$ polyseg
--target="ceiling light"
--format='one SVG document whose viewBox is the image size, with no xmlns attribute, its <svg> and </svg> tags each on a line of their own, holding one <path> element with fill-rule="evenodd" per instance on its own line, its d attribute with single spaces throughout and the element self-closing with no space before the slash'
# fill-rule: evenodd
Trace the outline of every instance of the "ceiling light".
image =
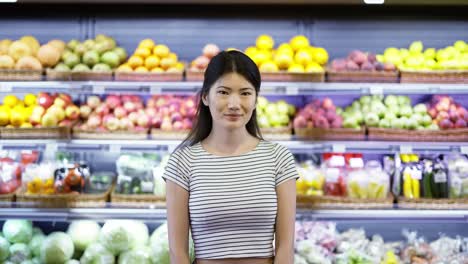
<svg viewBox="0 0 468 264">
<path fill-rule="evenodd" d="M 364 3 L 367 4 L 384 4 L 384 1 L 386 0 L 364 0 Z"/>
</svg>

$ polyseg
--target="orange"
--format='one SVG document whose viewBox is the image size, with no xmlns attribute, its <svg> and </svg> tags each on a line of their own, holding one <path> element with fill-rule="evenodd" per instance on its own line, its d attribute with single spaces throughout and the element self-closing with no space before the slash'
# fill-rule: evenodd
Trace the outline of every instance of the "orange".
<svg viewBox="0 0 468 264">
<path fill-rule="evenodd" d="M 158 66 L 159 66 L 160 62 L 160 58 L 155 55 L 151 55 L 145 59 L 145 63 L 144 63 L 146 68 L 148 69 L 152 69 Z"/>
<path fill-rule="evenodd" d="M 134 69 L 138 67 L 143 65 L 144 63 L 144 62 L 143 58 L 134 55 L 130 57 L 127 63 L 128 63 L 128 65 Z"/>
<path fill-rule="evenodd" d="M 149 72 L 147 68 L 143 66 L 139 66 L 141 67 L 137 67 L 135 70 L 135 72 L 144 73 L 145 73 Z"/>
<path fill-rule="evenodd" d="M 139 47 L 135 50 L 134 55 L 139 56 L 143 58 L 145 58 L 149 56 L 150 54 L 151 56 L 151 50 L 147 48 L 143 47 Z"/>
<path fill-rule="evenodd" d="M 143 40 L 139 43 L 139 47 L 146 48 L 152 50 L 155 45 L 154 41 L 153 40 L 148 38 Z"/>
<path fill-rule="evenodd" d="M 158 56 L 160 58 L 164 58 L 168 56 L 170 52 L 170 50 L 166 45 L 158 44 L 160 45 L 156 45 L 153 50 L 153 54 Z"/>
</svg>

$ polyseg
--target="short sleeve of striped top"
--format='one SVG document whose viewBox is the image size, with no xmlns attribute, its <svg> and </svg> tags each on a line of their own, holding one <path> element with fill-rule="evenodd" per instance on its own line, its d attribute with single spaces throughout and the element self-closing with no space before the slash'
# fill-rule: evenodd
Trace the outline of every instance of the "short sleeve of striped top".
<svg viewBox="0 0 468 264">
<path fill-rule="evenodd" d="M 275 163 L 276 167 L 275 168 L 276 172 L 275 185 L 277 186 L 291 179 L 298 179 L 299 177 L 296 167 L 294 158 L 291 152 L 284 146 L 276 143 L 275 150 Z"/>
<path fill-rule="evenodd" d="M 190 168 L 189 157 L 190 153 L 188 153 L 187 148 L 181 148 L 172 153 L 166 166 L 163 176 L 164 181 L 169 179 L 187 191 L 189 191 L 190 181 Z"/>
</svg>

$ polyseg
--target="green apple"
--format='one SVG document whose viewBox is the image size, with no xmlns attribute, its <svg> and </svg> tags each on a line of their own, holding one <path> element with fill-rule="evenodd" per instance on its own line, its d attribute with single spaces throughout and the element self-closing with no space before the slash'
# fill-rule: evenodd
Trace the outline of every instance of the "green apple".
<svg viewBox="0 0 468 264">
<path fill-rule="evenodd" d="M 431 116 L 430 116 L 427 114 L 423 115 L 422 115 L 420 122 L 420 125 L 422 125 L 426 127 L 430 126 L 432 124 L 432 120 Z"/>
<path fill-rule="evenodd" d="M 71 53 L 65 58 L 64 62 L 69 68 L 73 68 L 74 67 L 80 63 L 80 58 L 77 54 L 73 53 Z"/>
<path fill-rule="evenodd" d="M 122 63 L 126 60 L 127 56 L 127 53 L 125 49 L 121 47 L 117 47 L 113 49 L 114 54 L 115 53 L 119 56 L 120 60 L 121 64 Z"/>
<path fill-rule="evenodd" d="M 108 51 L 101 55 L 101 62 L 102 62 L 109 65 L 112 69 L 113 68 L 117 67 L 120 63 L 120 59 L 118 55 L 114 52 L 110 51 Z"/>
<path fill-rule="evenodd" d="M 466 42 L 462 40 L 459 40 L 455 42 L 453 46 L 454 46 L 454 48 L 461 52 L 465 52 L 465 51 L 467 47 L 467 46 Z"/>
<path fill-rule="evenodd" d="M 382 119 L 381 121 L 380 119 L 378 126 L 381 128 L 391 128 L 391 121 L 388 119 Z"/>
<path fill-rule="evenodd" d="M 279 100 L 281 101 L 277 101 L 276 104 L 277 110 L 279 114 L 282 114 L 287 116 L 288 114 L 288 104 L 283 100 Z"/>
<path fill-rule="evenodd" d="M 356 110 L 360 110 L 361 109 L 361 105 L 359 101 L 354 101 L 351 106 L 352 108 Z"/>
<path fill-rule="evenodd" d="M 367 96 L 364 96 L 360 97 L 359 101 L 361 105 L 365 105 L 370 103 L 371 101 L 371 96 L 365 95 Z"/>
<path fill-rule="evenodd" d="M 111 72 L 112 70 L 109 65 L 103 63 L 99 63 L 93 66 L 92 71 L 97 72 Z"/>
<path fill-rule="evenodd" d="M 405 59 L 405 64 L 410 68 L 416 69 L 424 65 L 425 59 L 424 55 L 420 54 L 412 54 Z"/>
<path fill-rule="evenodd" d="M 342 115 L 343 113 L 343 109 L 341 107 L 337 107 L 336 109 L 336 113 L 339 115 Z"/>
<path fill-rule="evenodd" d="M 401 118 L 398 118 L 391 121 L 391 127 L 397 129 L 403 129 L 405 125 L 406 120 L 402 120 Z"/>
<path fill-rule="evenodd" d="M 437 51 L 436 58 L 439 63 L 443 61 L 449 60 L 451 57 L 449 56 L 451 56 L 448 51 L 444 49 L 441 49 Z"/>
<path fill-rule="evenodd" d="M 287 114 L 280 114 L 279 116 L 279 120 L 280 126 L 287 126 L 289 124 L 290 120 Z"/>
<path fill-rule="evenodd" d="M 430 58 L 427 58 L 427 56 L 424 63 L 424 67 L 430 70 L 436 68 L 437 63 L 434 59 Z"/>
<path fill-rule="evenodd" d="M 268 104 L 268 100 L 264 97 L 263 96 L 259 96 L 257 100 L 257 108 L 260 108 L 261 110 L 265 110 L 265 109 Z"/>
<path fill-rule="evenodd" d="M 417 119 L 419 116 L 420 115 L 416 115 L 412 116 L 413 117 L 407 119 L 406 128 L 409 129 L 413 130 L 417 128 L 419 125 L 419 123 Z"/>
<path fill-rule="evenodd" d="M 54 69 L 56 71 L 63 72 L 67 72 L 71 70 L 67 65 L 63 63 L 60 63 L 56 65 Z"/>
<path fill-rule="evenodd" d="M 380 120 L 378 115 L 375 113 L 370 112 L 365 115 L 365 124 L 370 127 L 377 127 L 379 123 Z"/>
<path fill-rule="evenodd" d="M 98 52 L 94 50 L 90 50 L 90 51 L 85 52 L 83 56 L 83 63 L 84 63 L 91 67 L 99 63 L 99 54 Z"/>
<path fill-rule="evenodd" d="M 434 123 L 432 123 L 426 128 L 429 130 L 439 130 L 440 129 L 438 125 Z"/>
<path fill-rule="evenodd" d="M 278 115 L 278 110 L 276 104 L 272 103 L 268 103 L 264 111 L 266 113 L 269 115 Z"/>
<path fill-rule="evenodd" d="M 73 67 L 72 71 L 75 72 L 89 72 L 90 70 L 90 69 L 86 64 L 82 64 L 80 63 Z"/>
<path fill-rule="evenodd" d="M 266 116 L 262 115 L 260 116 L 259 116 L 257 121 L 260 127 L 263 128 L 268 128 L 270 127 L 270 123 L 268 118 Z"/>
<path fill-rule="evenodd" d="M 399 96 L 397 97 L 398 101 L 398 104 L 401 106 L 406 106 L 404 105 L 410 106 L 411 104 L 411 99 L 407 96 Z"/>
<path fill-rule="evenodd" d="M 356 119 L 352 116 L 349 117 L 344 119 L 343 122 L 343 127 L 346 128 L 354 128 L 359 127 L 359 125 Z"/>
<path fill-rule="evenodd" d="M 69 41 L 66 46 L 67 46 L 68 49 L 74 50 L 76 46 L 81 42 L 77 41 L 79 40 L 73 39 Z"/>
<path fill-rule="evenodd" d="M 91 39 L 88 39 L 84 41 L 83 44 L 86 48 L 88 50 L 94 49 L 93 48 L 95 44 L 95 41 Z"/>
<path fill-rule="evenodd" d="M 396 119 L 397 117 L 397 115 L 395 113 L 388 111 L 386 113 L 385 111 L 384 119 L 386 119 L 390 121 Z"/>
<path fill-rule="evenodd" d="M 394 106 L 398 105 L 398 101 L 397 96 L 393 95 L 389 95 L 385 98 L 384 102 L 386 106 L 391 107 L 389 106 Z"/>
<path fill-rule="evenodd" d="M 426 59 L 434 59 L 436 56 L 436 49 L 434 48 L 429 48 L 425 50 L 423 54 Z"/>
<path fill-rule="evenodd" d="M 427 108 L 425 104 L 420 103 L 420 104 L 415 105 L 413 109 L 415 113 L 422 115 L 427 113 Z"/>
<path fill-rule="evenodd" d="M 280 115 L 276 114 L 274 115 L 269 115 L 268 118 L 269 122 L 272 127 L 281 127 L 282 125 L 282 121 L 284 120 L 281 120 Z"/>
<path fill-rule="evenodd" d="M 405 105 L 406 106 L 401 106 L 400 111 L 400 115 L 403 117 L 409 117 L 411 116 L 413 112 L 411 106 Z"/>
<path fill-rule="evenodd" d="M 418 54 L 422 53 L 422 52 L 424 48 L 423 43 L 420 41 L 415 41 L 413 42 L 412 42 L 409 48 L 409 52 L 412 54 Z"/>
<path fill-rule="evenodd" d="M 410 54 L 409 50 L 404 48 L 401 48 L 400 51 L 400 56 L 403 60 L 407 58 Z"/>
</svg>

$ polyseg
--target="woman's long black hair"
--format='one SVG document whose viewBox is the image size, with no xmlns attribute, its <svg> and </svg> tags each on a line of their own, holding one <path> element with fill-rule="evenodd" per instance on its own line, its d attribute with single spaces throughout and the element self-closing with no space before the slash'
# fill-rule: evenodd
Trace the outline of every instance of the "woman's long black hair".
<svg viewBox="0 0 468 264">
<path fill-rule="evenodd" d="M 186 138 L 183 141 L 179 147 L 186 146 L 192 146 L 208 137 L 212 129 L 212 118 L 209 107 L 203 104 L 202 99 L 203 97 L 208 95 L 209 91 L 216 81 L 224 75 L 231 73 L 236 73 L 244 77 L 255 88 L 256 96 L 258 96 L 261 83 L 261 78 L 259 70 L 256 64 L 246 55 L 240 51 L 232 50 L 230 51 L 223 51 L 211 59 L 211 60 L 205 72 L 203 85 L 201 90 L 198 94 L 198 103 L 197 112 L 193 127 Z M 262 139 L 260 129 L 257 123 L 256 110 L 254 108 L 251 118 L 246 125 L 246 128 L 249 134 L 257 138 Z"/>
</svg>

